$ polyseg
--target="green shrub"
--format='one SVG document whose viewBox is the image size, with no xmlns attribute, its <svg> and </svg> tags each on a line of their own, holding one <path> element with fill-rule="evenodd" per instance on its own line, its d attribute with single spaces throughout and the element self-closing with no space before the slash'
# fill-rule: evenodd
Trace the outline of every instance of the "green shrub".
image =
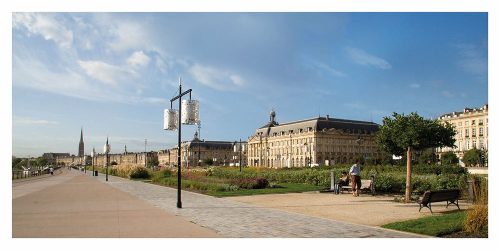
<svg viewBox="0 0 500 250">
<path fill-rule="evenodd" d="M 150 176 L 149 171 L 144 167 L 136 167 L 138 168 L 133 168 L 128 175 L 129 178 L 134 179 L 139 178 L 144 179 L 148 179 Z"/>
</svg>

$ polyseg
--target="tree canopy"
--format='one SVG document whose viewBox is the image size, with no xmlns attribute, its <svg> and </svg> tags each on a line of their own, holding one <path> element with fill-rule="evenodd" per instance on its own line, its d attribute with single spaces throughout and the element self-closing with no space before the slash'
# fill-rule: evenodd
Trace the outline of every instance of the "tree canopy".
<svg viewBox="0 0 500 250">
<path fill-rule="evenodd" d="M 422 150 L 434 147 L 453 147 L 455 142 L 454 137 L 456 133 L 450 123 L 441 123 L 436 120 L 425 119 L 414 112 L 413 112 L 408 115 L 393 113 L 392 117 L 384 117 L 383 122 L 376 137 L 376 141 L 380 148 L 387 152 L 398 156 L 402 156 L 407 148 L 410 147 L 415 150 Z"/>
</svg>

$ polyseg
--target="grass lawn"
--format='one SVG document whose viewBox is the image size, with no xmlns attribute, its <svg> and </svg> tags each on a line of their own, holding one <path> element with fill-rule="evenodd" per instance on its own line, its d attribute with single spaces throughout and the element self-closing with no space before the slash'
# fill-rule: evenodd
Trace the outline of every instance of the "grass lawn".
<svg viewBox="0 0 500 250">
<path fill-rule="evenodd" d="M 421 234 L 432 236 L 439 237 L 462 231 L 463 229 L 464 220 L 466 216 L 466 211 L 460 211 L 442 215 L 433 215 L 418 219 L 411 220 L 386 224 L 381 227 L 385 228 Z"/>
<path fill-rule="evenodd" d="M 302 192 L 313 191 L 318 191 L 323 188 L 317 186 L 308 184 L 287 183 L 283 183 L 278 185 L 280 186 L 274 188 L 256 189 L 242 189 L 235 191 L 210 191 L 206 194 L 217 197 L 242 196 L 252 195 L 267 194 L 290 193 Z"/>
</svg>

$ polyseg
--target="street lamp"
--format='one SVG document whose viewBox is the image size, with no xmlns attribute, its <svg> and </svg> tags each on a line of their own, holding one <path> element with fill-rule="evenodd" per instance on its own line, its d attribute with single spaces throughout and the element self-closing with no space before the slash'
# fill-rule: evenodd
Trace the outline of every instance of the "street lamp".
<svg viewBox="0 0 500 250">
<path fill-rule="evenodd" d="M 95 174 L 94 169 L 94 158 L 96 155 L 95 148 L 95 146 L 91 152 L 92 168 L 92 176 L 96 175 Z"/>
<path fill-rule="evenodd" d="M 147 169 L 147 148 L 146 150 L 147 146 L 147 139 L 145 139 L 145 152 L 144 150 L 145 154 L 144 152 L 145 162 L 145 166 Z"/>
<path fill-rule="evenodd" d="M 164 130 L 178 130 L 178 150 L 177 155 L 178 171 L 177 175 L 178 179 L 177 208 L 182 208 L 181 195 L 181 132 L 182 124 L 196 124 L 199 120 L 199 103 L 195 100 L 191 100 L 191 94 L 192 88 L 182 93 L 182 83 L 180 78 L 179 81 L 179 95 L 178 95 L 170 100 L 171 104 L 170 109 L 164 109 Z M 179 98 L 179 111 L 172 109 L 172 103 L 177 100 Z M 185 94 L 189 94 L 189 100 L 182 100 L 182 96 L 187 95 Z"/>
<path fill-rule="evenodd" d="M 107 136 L 106 144 L 104 146 L 104 150 L 103 150 L 105 154 L 105 158 L 106 174 L 106 181 L 108 181 L 108 171 L 109 159 L 109 155 L 108 155 L 110 151 L 111 148 L 108 142 L 108 138 Z"/>
</svg>

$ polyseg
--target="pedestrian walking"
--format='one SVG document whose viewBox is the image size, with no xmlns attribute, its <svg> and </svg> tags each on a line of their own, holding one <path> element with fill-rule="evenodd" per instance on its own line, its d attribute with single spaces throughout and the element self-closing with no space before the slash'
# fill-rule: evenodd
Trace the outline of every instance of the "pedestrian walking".
<svg viewBox="0 0 500 250">
<path fill-rule="evenodd" d="M 50 174 L 53 175 L 53 171 L 54 171 L 53 167 L 50 167 L 49 170 Z"/>
<path fill-rule="evenodd" d="M 359 190 L 361 187 L 361 183 L 360 170 L 361 172 L 360 165 L 360 161 L 358 160 L 357 159 L 355 164 L 351 166 L 349 173 L 351 177 L 352 187 L 352 192 L 354 197 L 359 196 Z"/>
</svg>

